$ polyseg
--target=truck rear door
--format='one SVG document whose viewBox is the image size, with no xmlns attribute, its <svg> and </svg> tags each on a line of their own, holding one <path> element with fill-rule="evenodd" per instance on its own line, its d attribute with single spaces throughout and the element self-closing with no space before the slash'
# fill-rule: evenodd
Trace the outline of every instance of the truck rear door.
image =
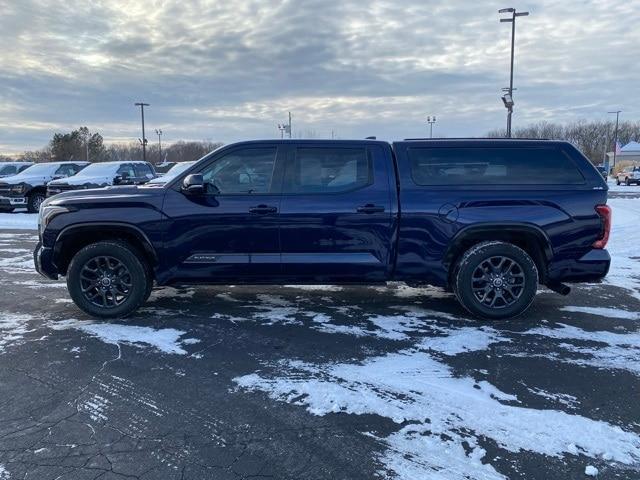
<svg viewBox="0 0 640 480">
<path fill-rule="evenodd" d="M 383 281 L 388 278 L 391 270 L 392 249 L 395 240 L 396 198 L 394 174 L 390 147 L 380 142 L 307 142 L 290 144 L 287 156 L 280 214 L 281 258 L 283 275 L 291 281 L 314 282 L 360 282 Z"/>
</svg>

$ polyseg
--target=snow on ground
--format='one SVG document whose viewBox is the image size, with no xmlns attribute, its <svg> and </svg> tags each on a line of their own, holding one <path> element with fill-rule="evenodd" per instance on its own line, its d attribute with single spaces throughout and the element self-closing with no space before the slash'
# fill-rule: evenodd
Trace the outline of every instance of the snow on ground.
<svg viewBox="0 0 640 480">
<path fill-rule="evenodd" d="M 477 444 L 485 439 L 492 439 L 502 448 L 512 452 L 527 451 L 559 458 L 574 451 L 595 459 L 606 457 L 624 464 L 640 463 L 640 437 L 611 424 L 556 410 L 540 410 L 518 406 L 514 396 L 499 390 L 487 382 L 478 382 L 469 377 L 454 377 L 450 368 L 427 353 L 414 349 L 406 349 L 399 352 L 371 358 L 359 363 L 312 364 L 293 360 L 282 361 L 265 367 L 278 374 L 254 373 L 233 379 L 240 388 L 251 391 L 263 391 L 273 399 L 303 406 L 315 416 L 336 413 L 381 415 L 398 423 L 411 422 L 397 432 L 380 440 L 389 447 L 380 460 L 401 479 L 423 478 L 440 470 L 446 479 L 472 479 L 505 478 L 482 461 L 486 452 Z"/>
<path fill-rule="evenodd" d="M 5 468 L 4 465 L 0 464 L 0 480 L 9 480 L 10 476 L 8 472 Z"/>
<path fill-rule="evenodd" d="M 640 198 L 612 198 L 607 201 L 613 211 L 611 237 L 607 247 L 612 257 L 611 269 L 606 279 L 607 283 L 627 289 L 637 298 L 640 299 Z"/>
<path fill-rule="evenodd" d="M 37 214 L 10 212 L 12 213 L 0 213 L 0 229 L 20 229 L 37 230 Z"/>
<path fill-rule="evenodd" d="M 541 341 L 548 343 L 550 339 L 560 340 L 556 346 L 560 352 L 564 351 L 566 354 L 553 356 L 553 360 L 572 364 L 589 366 L 602 369 L 611 369 L 626 370 L 640 376 L 640 331 L 628 333 L 617 333 L 606 331 L 587 331 L 576 327 L 558 323 L 558 328 L 537 327 L 523 333 L 543 337 Z M 529 354 L 509 354 L 513 356 L 526 356 Z"/>
<path fill-rule="evenodd" d="M 636 320 L 640 320 L 640 312 L 635 312 L 613 308 L 599 307 L 568 306 L 567 306 L 565 307 L 561 307 L 560 310 L 570 312 L 584 313 L 596 316 L 619 319 Z"/>
<path fill-rule="evenodd" d="M 131 325 L 104 323 L 96 323 L 70 319 L 63 321 L 49 322 L 48 326 L 56 330 L 62 330 L 71 328 L 80 330 L 106 343 L 117 345 L 124 344 L 139 346 L 148 345 L 164 353 L 184 355 L 188 353 L 182 346 L 189 344 L 197 343 L 198 339 L 181 339 L 187 332 L 171 328 L 159 329 Z"/>
<path fill-rule="evenodd" d="M 18 314 L 7 312 L 2 312 L 0 315 L 0 354 L 4 351 L 7 346 L 21 343 L 24 337 L 30 330 L 28 323 L 34 318 L 30 315 L 24 314 Z M 0 480 L 2 479 L 0 474 Z"/>
</svg>

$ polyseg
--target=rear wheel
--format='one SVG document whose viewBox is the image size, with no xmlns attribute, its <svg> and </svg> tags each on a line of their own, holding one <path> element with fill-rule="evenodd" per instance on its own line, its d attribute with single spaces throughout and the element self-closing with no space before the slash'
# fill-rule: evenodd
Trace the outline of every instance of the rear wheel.
<svg viewBox="0 0 640 480">
<path fill-rule="evenodd" d="M 92 316 L 103 318 L 111 318 L 124 317 L 131 314 L 147 299 L 152 281 L 149 272 L 149 268 L 138 258 L 143 258 L 135 249 L 125 242 L 113 241 L 102 241 L 87 246 L 80 250 L 73 258 L 69 266 L 67 274 L 67 284 L 70 295 L 76 305 Z"/>
<path fill-rule="evenodd" d="M 631 182 L 629 178 L 626 178 L 625 181 L 626 186 L 631 186 Z"/>
<path fill-rule="evenodd" d="M 45 199 L 45 194 L 40 192 L 34 192 L 28 198 L 27 207 L 28 213 L 38 213 L 40 206 Z"/>
<path fill-rule="evenodd" d="M 517 316 L 525 312 L 532 303 L 537 291 L 538 281 L 538 272 L 534 261 L 524 250 L 512 244 L 498 241 L 490 241 L 477 244 L 463 254 L 454 271 L 454 291 L 460 303 L 473 315 L 487 319 L 503 319 Z"/>
<path fill-rule="evenodd" d="M 619 185 L 617 186 L 621 185 L 620 179 L 618 178 L 616 178 L 616 185 Z"/>
</svg>

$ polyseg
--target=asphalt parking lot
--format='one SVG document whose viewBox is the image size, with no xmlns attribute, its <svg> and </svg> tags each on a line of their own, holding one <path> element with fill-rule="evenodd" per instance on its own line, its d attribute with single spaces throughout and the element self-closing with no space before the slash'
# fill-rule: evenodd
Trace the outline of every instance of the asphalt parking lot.
<svg viewBox="0 0 640 480">
<path fill-rule="evenodd" d="M 155 290 L 145 308 L 128 320 L 101 322 L 87 317 L 70 302 L 64 283 L 47 281 L 34 273 L 30 256 L 37 239 L 31 230 L 1 230 L 0 245 L 0 479 L 217 479 L 264 478 L 287 479 L 356 479 L 389 478 L 417 479 L 582 478 L 596 472 L 598 478 L 640 479 L 640 294 L 613 284 L 583 285 L 566 298 L 543 290 L 524 319 L 488 324 L 468 319 L 452 296 L 434 288 L 416 289 L 398 283 L 384 287 L 204 287 Z M 637 268 L 620 275 L 635 279 Z"/>
</svg>

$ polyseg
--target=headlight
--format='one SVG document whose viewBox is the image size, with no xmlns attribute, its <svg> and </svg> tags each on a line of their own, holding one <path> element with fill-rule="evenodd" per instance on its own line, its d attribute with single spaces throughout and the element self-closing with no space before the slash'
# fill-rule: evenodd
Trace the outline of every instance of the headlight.
<svg viewBox="0 0 640 480">
<path fill-rule="evenodd" d="M 22 194 L 23 194 L 25 190 L 25 186 L 22 184 L 18 185 L 13 185 L 11 188 L 11 193 Z"/>
<path fill-rule="evenodd" d="M 40 231 L 44 230 L 53 218 L 58 215 L 62 213 L 66 213 L 70 211 L 70 209 L 66 207 L 51 205 L 45 205 L 40 208 L 39 213 L 38 224 Z"/>
</svg>

